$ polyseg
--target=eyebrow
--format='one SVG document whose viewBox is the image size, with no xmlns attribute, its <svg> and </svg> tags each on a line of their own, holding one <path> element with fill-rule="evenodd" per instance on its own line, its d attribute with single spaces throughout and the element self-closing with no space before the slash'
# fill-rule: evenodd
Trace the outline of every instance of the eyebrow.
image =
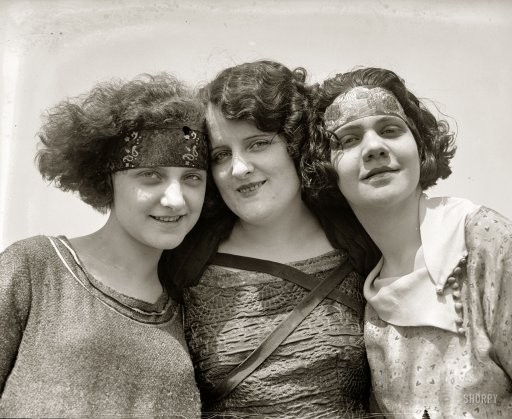
<svg viewBox="0 0 512 419">
<path fill-rule="evenodd" d="M 382 116 L 382 118 L 377 121 L 380 122 L 389 122 L 400 121 L 405 123 L 402 118 L 399 117 L 394 115 L 384 115 L 386 116 Z"/>
<path fill-rule="evenodd" d="M 333 133 L 340 132 L 348 131 L 354 129 L 358 129 L 361 125 L 361 123 L 357 123 L 358 119 L 350 122 L 339 127 L 335 128 L 331 130 Z M 407 123 L 399 117 L 394 115 L 373 115 L 381 117 L 374 123 L 380 123 L 378 124 L 393 122 L 401 122 L 405 124 Z"/>
<path fill-rule="evenodd" d="M 268 133 L 261 133 L 250 135 L 241 139 L 242 142 L 246 142 L 247 141 L 255 138 L 268 137 L 273 137 L 277 135 L 277 133 L 274 133 L 270 132 Z M 211 152 L 212 152 L 218 149 L 226 147 L 230 147 L 228 145 L 224 145 L 222 144 L 211 148 Z"/>
</svg>

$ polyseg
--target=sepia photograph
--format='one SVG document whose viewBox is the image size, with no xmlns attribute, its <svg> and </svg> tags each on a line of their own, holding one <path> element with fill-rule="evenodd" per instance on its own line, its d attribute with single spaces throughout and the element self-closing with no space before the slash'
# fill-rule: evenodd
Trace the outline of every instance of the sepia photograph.
<svg viewBox="0 0 512 419">
<path fill-rule="evenodd" d="M 0 0 L 0 417 L 325 418 L 512 418 L 512 151 L 508 125 L 512 111 L 512 3 L 506 0 L 151 0 Z"/>
</svg>

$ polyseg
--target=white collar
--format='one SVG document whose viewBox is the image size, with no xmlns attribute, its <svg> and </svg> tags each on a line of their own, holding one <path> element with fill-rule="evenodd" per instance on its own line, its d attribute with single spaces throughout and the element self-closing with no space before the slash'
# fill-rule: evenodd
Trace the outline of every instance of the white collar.
<svg viewBox="0 0 512 419">
<path fill-rule="evenodd" d="M 420 198 L 419 207 L 420 232 L 424 263 L 424 267 L 401 277 L 380 279 L 378 277 L 383 264 L 383 258 L 367 277 L 364 286 L 364 295 L 381 319 L 398 326 L 432 326 L 455 332 L 459 329 L 456 323 L 460 316 L 455 311 L 455 306 L 451 289 L 445 289 L 446 281 L 460 261 L 466 255 L 465 232 L 465 219 L 480 207 L 465 199 L 442 197 L 429 198 L 423 193 Z"/>
</svg>

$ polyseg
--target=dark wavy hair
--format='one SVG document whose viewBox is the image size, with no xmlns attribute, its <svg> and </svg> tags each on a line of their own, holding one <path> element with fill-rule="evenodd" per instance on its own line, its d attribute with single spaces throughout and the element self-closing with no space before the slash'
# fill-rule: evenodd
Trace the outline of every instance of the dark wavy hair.
<svg viewBox="0 0 512 419">
<path fill-rule="evenodd" d="M 305 69 L 300 67 L 292 70 L 277 62 L 263 60 L 238 65 L 224 70 L 200 92 L 203 101 L 218 106 L 225 118 L 231 120 L 243 120 L 252 122 L 259 130 L 267 132 L 276 132 L 283 135 L 286 141 L 289 154 L 294 161 L 298 170 L 300 166 L 301 144 L 308 140 L 310 133 L 310 128 L 315 125 L 317 116 L 314 106 L 314 92 L 317 86 L 305 84 L 307 73 Z"/>
<path fill-rule="evenodd" d="M 158 127 L 170 123 L 175 123 L 193 126 L 205 131 L 204 114 L 204 107 L 192 91 L 172 75 L 163 73 L 153 76 L 146 74 L 141 75 L 131 81 L 114 80 L 97 84 L 92 90 L 82 95 L 64 100 L 48 111 L 39 133 L 41 143 L 36 156 L 36 163 L 44 179 L 55 182 L 56 186 L 65 191 L 77 192 L 82 200 L 100 212 L 105 212 L 110 208 L 113 200 L 113 190 L 110 172 L 108 168 L 110 157 L 113 149 L 126 132 L 134 129 Z"/>
<path fill-rule="evenodd" d="M 288 153 L 294 162 L 302 187 L 302 198 L 305 203 L 317 217 L 333 247 L 345 249 L 353 265 L 363 276 L 377 263 L 380 254 L 350 209 L 340 208 L 337 200 L 333 200 L 334 205 L 327 205 L 322 192 L 314 197 L 304 181 L 305 170 L 303 149 L 311 140 L 312 135 L 318 135 L 318 127 L 321 121 L 315 106 L 317 85 L 306 85 L 306 70 L 299 68 L 292 71 L 280 63 L 269 61 L 256 61 L 235 66 L 224 70 L 211 82 L 200 91 L 200 96 L 205 105 L 211 103 L 218 107 L 226 119 L 251 121 L 260 131 L 280 133 L 286 139 Z M 205 268 L 217 250 L 219 243 L 228 238 L 237 218 L 222 200 L 220 193 L 216 189 L 215 200 L 215 209 L 207 213 L 203 213 L 196 225 L 177 248 L 164 252 L 159 265 L 159 274 L 162 281 L 173 297 L 179 300 L 183 289 L 198 282 Z"/>
<path fill-rule="evenodd" d="M 219 73 L 213 81 L 200 90 L 199 95 L 205 105 L 210 103 L 218 107 L 227 120 L 242 120 L 252 122 L 260 130 L 266 132 L 277 132 L 283 136 L 287 145 L 287 150 L 295 165 L 302 186 L 306 185 L 302 180 L 302 150 L 320 122 L 314 103 L 318 86 L 306 84 L 307 72 L 302 66 L 292 70 L 277 62 L 266 60 L 262 60 L 242 64 L 225 69 Z M 217 205 L 220 211 L 232 216 L 217 192 Z M 302 187 L 303 199 L 307 202 L 311 200 L 308 189 Z"/>
<path fill-rule="evenodd" d="M 454 135 L 450 130 L 448 123 L 444 120 L 439 120 L 419 101 L 417 97 L 406 88 L 404 81 L 392 71 L 380 68 L 364 68 L 338 75 L 325 81 L 318 91 L 318 95 L 316 105 L 319 112 L 323 114 L 328 106 L 340 95 L 358 86 L 377 86 L 386 89 L 394 94 L 402 106 L 407 117 L 407 121 L 416 141 L 420 159 L 420 187 L 424 190 L 436 184 L 439 179 L 445 179 L 451 174 L 450 161 L 455 153 Z M 322 124 L 317 134 L 312 136 L 312 141 L 303 148 L 304 160 L 307 167 L 305 181 L 314 191 L 331 190 L 338 189 L 337 185 L 338 177 L 330 162 L 330 152 L 329 139 L 332 134 L 326 130 Z"/>
</svg>

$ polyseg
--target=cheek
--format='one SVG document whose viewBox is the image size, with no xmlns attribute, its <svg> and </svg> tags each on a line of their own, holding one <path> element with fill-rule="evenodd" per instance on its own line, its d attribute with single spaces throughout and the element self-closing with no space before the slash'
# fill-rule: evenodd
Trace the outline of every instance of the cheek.
<svg viewBox="0 0 512 419">
<path fill-rule="evenodd" d="M 409 166 L 411 167 L 412 171 L 415 175 L 419 176 L 421 165 L 420 159 L 419 152 L 416 147 L 411 147 L 408 153 Z"/>
<path fill-rule="evenodd" d="M 200 213 L 202 209 L 204 202 L 206 187 L 205 185 L 199 188 L 189 190 L 186 194 L 185 198 L 190 211 L 193 213 Z"/>
<path fill-rule="evenodd" d="M 212 176 L 215 184 L 219 190 L 225 189 L 227 187 L 228 183 L 230 177 L 227 168 L 213 168 L 212 171 Z"/>
<path fill-rule="evenodd" d="M 141 188 L 131 187 L 133 188 L 124 188 L 117 191 L 115 195 L 114 206 L 118 211 L 126 216 L 135 216 L 136 214 L 146 210 L 149 206 L 154 205 L 157 195 Z"/>
<path fill-rule="evenodd" d="M 344 155 L 340 152 L 336 152 L 331 154 L 331 162 L 334 169 L 338 175 L 338 186 L 340 190 L 345 196 L 350 195 L 350 191 L 357 187 L 359 183 L 359 175 L 360 167 L 358 158 L 348 155 Z"/>
<path fill-rule="evenodd" d="M 135 197 L 137 201 L 141 202 L 145 202 L 149 201 L 153 198 L 153 194 L 150 193 L 150 192 L 143 189 L 135 189 L 133 192 L 133 196 Z"/>
<path fill-rule="evenodd" d="M 335 152 L 331 154 L 331 162 L 332 166 L 338 175 L 341 182 L 341 178 L 347 178 L 351 172 L 353 172 L 355 168 L 353 167 L 354 165 L 349 156 L 344 155 L 342 152 Z"/>
</svg>

